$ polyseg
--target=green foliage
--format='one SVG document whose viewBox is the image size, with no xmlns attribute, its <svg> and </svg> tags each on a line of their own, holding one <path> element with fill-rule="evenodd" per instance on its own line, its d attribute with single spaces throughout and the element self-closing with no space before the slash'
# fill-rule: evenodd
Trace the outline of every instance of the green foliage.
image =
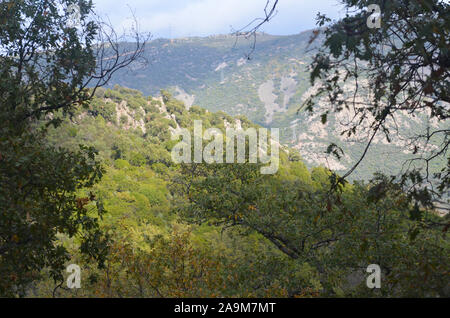
<svg viewBox="0 0 450 318">
<path fill-rule="evenodd" d="M 172 114 L 181 115 L 187 112 L 186 108 L 183 102 L 180 101 L 172 97 L 172 95 L 168 92 L 164 90 L 161 90 L 161 95 L 168 111 L 168 112 Z"/>
<path fill-rule="evenodd" d="M 260 175 L 260 165 L 173 165 L 169 152 L 177 142 L 171 141 L 169 132 L 175 121 L 159 111 L 146 113 L 146 134 L 138 133 L 114 125 L 107 125 L 91 113 L 75 124 L 66 121 L 50 134 L 50 142 L 72 148 L 82 141 L 99 149 L 99 156 L 108 165 L 104 177 L 91 190 L 109 213 L 104 216 L 101 225 L 111 237 L 105 270 L 97 269 L 92 261 L 81 259 L 76 252 L 77 263 L 83 264 L 85 276 L 95 277 L 77 296 L 115 296 L 150 297 L 173 296 L 238 297 L 397 296 L 447 296 L 445 275 L 449 246 L 448 240 L 441 231 L 429 228 L 429 224 L 445 222 L 432 211 L 414 207 L 401 189 L 382 176 L 371 184 L 346 184 L 336 193 L 330 191 L 332 172 L 322 166 L 309 170 L 295 151 L 282 152 L 279 172 L 275 176 Z M 209 113 L 195 107 L 181 114 L 191 123 L 197 119 L 202 120 L 205 129 L 215 125 L 224 131 L 224 120 L 233 123 L 236 119 L 223 113 Z M 370 291 L 365 285 L 365 269 L 372 263 L 381 264 L 383 271 L 383 291 Z M 39 286 L 39 295 L 50 293 L 55 287 L 48 283 Z M 72 143 L 67 142 L 74 125 L 78 131 Z M 178 265 L 184 261 L 186 272 L 181 276 Z M 59 296 L 74 296 L 71 292 L 58 290 Z M 242 125 L 252 125 L 241 117 Z"/>
<path fill-rule="evenodd" d="M 76 249 L 79 256 L 96 260 L 102 266 L 105 255 L 105 241 L 99 225 L 99 219 L 104 212 L 101 204 L 94 196 L 87 193 L 103 174 L 103 170 L 96 158 L 97 153 L 94 148 L 77 145 L 70 150 L 51 145 L 46 139 L 48 126 L 58 127 L 62 117 L 52 114 L 58 110 L 64 114 L 74 115 L 74 105 L 87 107 L 87 103 L 92 97 L 89 90 L 85 90 L 86 78 L 93 75 L 97 69 L 93 43 L 99 26 L 89 18 L 93 2 L 84 0 L 77 1 L 80 11 L 80 28 L 67 27 L 68 14 L 60 9 L 73 4 L 72 0 L 52 1 L 1 1 L 0 7 L 0 205 L 0 296 L 12 297 L 25 296 L 30 285 L 41 278 L 41 271 L 46 269 L 53 280 L 58 283 L 62 281 L 65 262 L 70 259 L 69 248 L 58 239 L 62 237 L 76 241 Z M 78 128 L 74 127 L 65 133 L 73 138 L 79 135 Z"/>
<path fill-rule="evenodd" d="M 116 83 L 137 89 L 153 96 L 161 95 L 160 90 L 165 89 L 164 95 L 181 98 L 180 90 L 194 97 L 195 104 L 212 112 L 222 111 L 232 116 L 245 116 L 255 123 L 265 127 L 280 127 L 280 139 L 283 144 L 299 148 L 309 169 L 323 163 L 316 155 L 321 155 L 330 143 L 334 143 L 343 149 L 346 155 L 341 160 L 339 173 L 347 172 L 351 165 L 359 159 L 364 149 L 361 143 L 347 142 L 347 135 L 339 136 L 341 130 L 339 116 L 332 112 L 325 98 L 315 100 L 313 105 L 317 112 L 310 114 L 304 111 L 298 112 L 299 108 L 316 88 L 311 88 L 308 66 L 313 62 L 316 53 L 324 44 L 326 37 L 312 30 L 293 35 L 285 36 L 276 36 L 265 34 L 258 34 L 257 47 L 250 60 L 243 59 L 252 43 L 250 39 L 240 39 L 236 44 L 227 36 L 165 40 L 159 39 L 148 43 L 149 50 L 145 53 L 148 59 L 158 61 L 152 65 L 152 73 L 142 68 L 132 72 L 118 71 L 113 79 Z M 373 174 L 378 171 L 391 175 L 398 174 L 401 166 L 405 161 L 414 157 L 405 150 L 405 144 L 400 140 L 394 140 L 388 145 L 384 140 L 381 130 L 366 157 L 366 160 L 349 176 L 349 180 L 370 180 Z M 391 133 L 395 131 L 397 125 L 403 138 L 410 137 L 412 133 L 424 136 L 430 122 L 426 116 L 411 117 L 398 110 L 395 124 L 392 120 L 389 128 Z M 277 96 L 275 103 L 280 106 L 280 110 L 273 113 L 273 122 L 267 122 L 266 116 L 271 106 L 262 101 L 260 90 L 269 79 L 274 81 L 273 91 L 266 90 L 266 94 Z M 358 6 L 355 11 L 361 14 L 361 19 L 347 27 L 350 31 L 365 28 L 367 17 L 366 6 L 378 2 L 350 1 Z M 381 73 L 377 70 L 368 74 L 357 72 L 351 74 L 357 74 L 361 96 L 367 96 L 367 87 L 376 87 L 366 83 L 366 79 L 374 79 Z M 431 175 L 441 172 L 444 176 L 448 174 L 440 171 L 448 166 L 445 156 L 439 156 L 428 164 Z M 358 48 L 356 42 L 360 39 L 359 35 L 336 38 L 335 44 L 349 44 Z M 322 108 L 324 113 L 328 112 L 326 124 L 322 127 L 327 136 L 315 131 L 321 122 Z M 354 78 L 349 77 L 345 83 L 345 92 L 351 91 L 355 85 Z M 177 112 L 177 121 L 183 128 L 190 124 L 185 116 L 179 118 Z M 445 25 L 435 37 L 445 44 Z M 369 34 L 364 33 L 360 37 L 382 35 L 383 30 L 370 30 Z M 396 1 L 391 5 L 385 4 L 392 11 L 403 6 L 402 2 Z M 389 153 L 389 160 L 379 161 L 379 153 Z M 438 146 L 443 139 L 444 134 L 429 143 Z M 445 121 L 441 123 L 435 130 L 446 130 Z M 327 68 L 326 54 L 324 60 L 316 60 Z M 227 66 L 219 71 L 214 71 L 223 63 Z M 420 21 L 421 14 L 410 14 Z M 350 53 L 348 63 L 355 64 Z M 153 98 L 151 103 L 155 105 L 160 102 Z M 336 75 L 330 69 L 330 79 Z M 427 147 L 417 146 L 419 152 Z M 434 22 L 428 23 L 427 29 L 431 28 Z M 399 45 L 397 53 L 401 54 L 402 50 Z M 195 108 L 188 111 L 192 114 L 196 112 Z M 309 42 L 312 37 L 316 38 L 315 42 Z M 379 83 L 388 83 L 389 78 Z M 438 24 L 443 24 L 444 20 L 440 19 Z M 394 18 L 392 22 L 403 20 Z M 350 105 L 350 109 L 360 109 Z M 363 62 L 359 71 L 365 67 Z M 329 160 L 331 167 L 334 159 Z M 353 120 L 357 125 L 360 120 Z M 361 50 L 360 55 L 367 51 Z M 387 1 L 377 1 L 382 4 Z M 291 86 L 284 84 L 291 82 Z M 205 118 L 204 114 L 198 114 Z"/>
<path fill-rule="evenodd" d="M 89 107 L 89 113 L 94 116 L 98 116 L 98 115 L 102 116 L 105 120 L 112 123 L 116 123 L 116 116 L 117 118 L 116 109 L 116 104 L 112 102 L 106 101 L 102 99 L 96 97 L 90 102 Z"/>
<path fill-rule="evenodd" d="M 205 128 L 215 127 L 224 130 L 224 121 L 233 124 L 239 118 L 244 128 L 255 126 L 244 115 L 235 118 L 224 112 L 212 113 L 195 106 L 189 110 L 166 91 L 161 91 L 162 102 L 130 89 L 115 85 L 114 89 L 98 90 L 88 106 L 52 113 L 55 125 L 42 134 L 35 127 L 48 122 L 33 122 L 33 127 L 17 125 L 8 112 L 1 112 L 0 159 L 0 204 L 2 208 L 0 246 L 0 294 L 10 296 L 20 295 L 51 296 L 53 292 L 62 297 L 253 297 L 382 296 L 448 297 L 449 243 L 445 228 L 448 216 L 442 217 L 429 207 L 417 205 L 389 178 L 379 175 L 370 183 L 345 184 L 331 192 L 330 187 L 339 176 L 322 167 L 309 170 L 296 152 L 280 153 L 281 166 L 276 176 L 260 175 L 260 165 L 251 164 L 193 165 L 174 165 L 169 152 L 177 142 L 170 140 L 170 129 L 179 126 L 191 129 L 194 120 L 202 120 Z M 69 262 L 83 265 L 83 290 L 67 291 L 55 287 L 63 278 L 64 265 Z M 372 263 L 381 264 L 383 271 L 383 290 L 371 292 L 365 285 L 365 268 Z M 204 93 L 223 101 L 238 100 L 213 83 Z M 202 50 L 222 59 L 221 40 L 202 44 Z M 292 38 L 265 37 L 261 40 L 292 50 Z M 279 61 L 272 61 L 266 70 L 277 72 L 290 71 Z M 130 109 L 130 117 L 122 116 L 118 124 L 116 109 L 122 103 Z M 250 105 L 259 105 L 257 97 L 242 93 Z M 146 129 L 127 129 L 142 118 Z M 243 91 L 240 82 L 234 85 L 236 96 Z M 339 52 L 340 38 L 335 38 L 332 46 Z M 306 87 L 301 87 L 295 98 L 299 102 Z M 174 75 L 165 69 L 161 82 Z M 209 58 L 200 62 L 210 69 L 212 64 Z M 293 38 L 307 44 L 305 34 Z M 0 84 L 10 86 L 9 74 Z M 257 74 L 262 84 L 265 75 Z M 177 54 L 189 54 L 182 48 Z"/>
<path fill-rule="evenodd" d="M 86 244 L 93 245 L 98 240 L 89 235 L 100 235 L 97 212 L 100 216 L 104 212 L 98 209 L 91 215 L 92 204 L 99 203 L 93 195 L 83 198 L 78 197 L 77 192 L 82 189 L 89 189 L 102 177 L 103 171 L 98 162 L 94 160 L 96 152 L 91 148 L 81 147 L 80 151 L 68 151 L 47 146 L 43 141 L 43 133 L 38 132 L 34 133 L 24 132 L 19 135 L 14 135 L 3 126 L 0 141 L 1 146 L 0 159 L 0 205 L 2 209 L 0 220 L 1 237 L 0 242 L 0 296 L 25 296 L 27 286 L 34 281 L 39 279 L 41 269 L 49 267 L 52 278 L 61 281 L 65 263 L 69 258 L 68 250 L 62 245 L 57 243 L 58 234 L 64 234 L 70 238 L 79 237 L 81 245 Z M 100 259 L 102 254 L 91 255 Z"/>
<path fill-rule="evenodd" d="M 128 116 L 124 115 L 121 115 L 120 120 L 120 124 L 124 125 L 128 124 Z"/>
<path fill-rule="evenodd" d="M 260 175 L 258 168 L 250 165 L 187 165 L 181 168 L 183 179 L 177 191 L 189 200 L 177 207 L 186 220 L 195 223 L 212 222 L 222 227 L 234 227 L 247 234 L 256 233 L 298 264 L 309 264 L 315 268 L 323 286 L 322 295 L 338 296 L 338 292 L 348 296 L 364 295 L 369 296 L 442 296 L 447 294 L 448 279 L 444 279 L 446 270 L 442 264 L 448 262 L 450 244 L 439 229 L 428 228 L 426 224 L 436 217 L 434 211 L 422 211 L 426 217 L 419 222 L 409 218 L 410 203 L 407 196 L 398 186 L 387 181 L 377 184 L 376 190 L 383 184 L 384 191 L 374 190 L 363 184 L 347 185 L 337 193 L 330 191 L 330 172 L 322 168 L 314 169 L 310 175 L 304 167 L 295 162 L 280 170 L 276 176 Z M 362 275 L 369 264 L 380 264 L 384 272 L 383 289 L 377 292 L 368 290 Z M 306 287 L 301 280 L 296 280 L 297 285 L 285 285 L 289 294 L 298 295 L 303 294 Z M 351 283 L 354 275 L 361 277 L 357 284 Z M 377 199 L 371 200 L 375 192 Z M 427 256 L 420 255 L 426 250 Z M 425 275 L 428 282 L 422 281 Z M 418 269 L 415 264 L 420 264 Z"/>
<path fill-rule="evenodd" d="M 318 101 L 323 96 L 329 105 L 322 116 L 322 122 L 326 124 L 328 115 L 331 111 L 337 113 L 353 109 L 354 117 L 350 123 L 342 125 L 342 135 L 349 137 L 357 136 L 369 127 L 370 138 L 361 155 L 346 177 L 361 163 L 368 150 L 374 143 L 375 136 L 381 135 L 389 143 L 402 142 L 398 135 L 398 129 L 393 128 L 399 122 L 416 122 L 416 118 L 426 118 L 425 123 L 409 130 L 406 143 L 414 145 L 409 149 L 405 146 L 402 151 L 411 154 L 406 162 L 413 162 L 406 171 L 402 170 L 398 182 L 408 189 L 413 189 L 409 193 L 412 198 L 426 206 L 433 206 L 433 201 L 445 199 L 449 187 L 448 178 L 450 166 L 445 166 L 449 158 L 448 148 L 450 144 L 448 124 L 445 124 L 450 116 L 449 103 L 450 75 L 449 71 L 450 61 L 449 41 L 450 29 L 449 21 L 450 3 L 441 0 L 376 1 L 370 3 L 381 7 L 381 24 L 379 28 L 370 28 L 367 22 L 370 16 L 366 9 L 367 1 L 346 0 L 342 2 L 348 10 L 355 13 L 331 24 L 327 17 L 319 15 L 318 24 L 324 27 L 324 45 L 315 56 L 311 68 L 311 84 L 317 84 L 316 92 L 306 100 L 305 106 L 312 112 Z M 333 142 L 327 150 L 340 159 L 343 151 Z M 434 151 L 418 151 L 431 143 Z M 348 91 L 349 84 L 354 86 L 354 91 Z M 442 168 L 429 170 L 439 164 Z M 434 189 L 430 190 L 430 184 L 435 184 Z M 434 120 L 433 128 L 429 123 Z"/>
</svg>

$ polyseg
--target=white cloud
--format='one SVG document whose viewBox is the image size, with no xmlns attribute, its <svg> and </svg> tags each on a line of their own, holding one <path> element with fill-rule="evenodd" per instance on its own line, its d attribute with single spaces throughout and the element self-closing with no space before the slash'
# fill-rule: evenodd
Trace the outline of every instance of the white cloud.
<svg viewBox="0 0 450 318">
<path fill-rule="evenodd" d="M 141 26 L 142 30 L 151 32 L 157 37 L 203 36 L 220 33 L 227 33 L 231 31 L 231 26 L 236 29 L 244 26 L 254 18 L 262 16 L 266 0 L 128 0 L 128 2 L 105 0 L 94 0 L 98 11 L 109 16 L 113 24 L 117 27 L 129 25 L 130 8 L 134 10 Z M 278 14 L 271 23 L 263 27 L 265 31 L 275 34 L 290 34 L 299 32 L 314 26 L 314 19 L 318 11 L 336 16 L 338 11 L 337 0 L 280 0 Z"/>
<path fill-rule="evenodd" d="M 147 28 L 156 32 L 162 31 L 166 31 L 168 27 L 174 32 L 173 36 L 200 35 L 205 35 L 219 33 L 230 32 L 231 25 L 239 27 L 242 21 L 248 19 L 254 15 L 255 9 L 261 5 L 261 0 L 229 0 L 225 1 L 209 0 L 203 0 L 190 3 L 186 6 L 175 11 L 162 13 L 152 16 L 143 22 Z"/>
</svg>

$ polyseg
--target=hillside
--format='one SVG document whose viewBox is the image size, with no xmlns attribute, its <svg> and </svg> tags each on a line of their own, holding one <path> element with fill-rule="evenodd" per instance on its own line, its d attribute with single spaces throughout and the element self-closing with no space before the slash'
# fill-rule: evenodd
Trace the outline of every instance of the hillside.
<svg viewBox="0 0 450 318">
<path fill-rule="evenodd" d="M 170 40 L 160 39 L 152 41 L 146 47 L 145 56 L 149 64 L 147 66 L 135 65 L 132 70 L 121 71 L 110 84 L 111 88 L 116 84 L 141 90 L 145 95 L 157 95 L 161 89 L 170 88 L 176 97 L 181 99 L 189 106 L 196 104 L 213 111 L 225 110 L 231 115 L 241 114 L 262 125 L 277 124 L 284 113 L 298 104 L 302 95 L 308 87 L 308 79 L 306 67 L 312 53 L 307 53 L 310 33 L 306 32 L 295 36 L 275 36 L 259 33 L 257 40 L 257 48 L 251 55 L 251 59 L 246 59 L 246 55 L 250 53 L 252 41 L 243 39 L 237 39 L 233 36 L 213 36 L 205 38 L 189 38 Z"/>
<path fill-rule="evenodd" d="M 212 113 L 198 107 L 191 107 L 188 111 L 185 105 L 164 92 L 164 98 L 147 98 L 138 91 L 117 86 L 113 89 L 99 90 L 88 109 L 77 109 L 70 118 L 58 113 L 53 115 L 64 120 L 60 127 L 49 130 L 48 143 L 68 149 L 77 150 L 79 144 L 95 147 L 105 170 L 101 182 L 90 189 L 77 193 L 81 197 L 94 194 L 107 212 L 102 219 L 102 226 L 111 236 L 107 271 L 96 269 L 95 265 L 78 258 L 75 262 L 83 264 L 85 277 L 91 277 L 77 297 L 109 297 L 113 296 L 144 297 L 213 297 L 218 296 L 273 297 L 286 296 L 300 287 L 308 295 L 316 295 L 320 288 L 317 274 L 309 265 L 291 260 L 260 235 L 253 232 L 243 236 L 240 230 L 231 228 L 225 231 L 210 224 L 189 223 L 182 212 L 187 200 L 179 184 L 183 169 L 172 161 L 170 151 L 177 142 L 171 140 L 171 134 L 181 126 L 191 126 L 194 120 L 202 120 L 204 128 L 215 127 L 224 131 L 228 126 L 258 127 L 243 117 L 232 117 L 222 112 Z M 304 178 L 319 186 L 327 172 L 319 168 L 313 171 L 313 179 L 303 163 L 298 160 L 298 156 L 289 160 L 287 153 L 282 151 L 280 175 L 292 178 Z M 51 280 L 47 279 L 34 288 L 32 296 L 48 297 L 54 288 Z M 62 239 L 69 247 L 75 245 L 74 240 Z M 72 296 L 72 291 L 60 291 L 60 296 Z M 98 209 L 93 203 L 87 207 L 92 211 Z M 107 287 L 108 275 L 113 275 L 112 281 Z M 224 165 L 225 169 L 233 170 L 232 165 Z M 146 288 L 138 290 L 143 283 Z"/>
<path fill-rule="evenodd" d="M 141 33 L 132 8 L 130 21 L 111 20 L 98 10 L 99 0 L 0 1 L 0 267 L 0 298 L 171 298 L 165 311 L 207 314 L 215 312 L 258 312 L 279 311 L 280 301 L 268 302 L 276 298 L 450 298 L 450 242 L 449 238 L 450 142 L 450 71 L 450 6 L 441 0 L 379 1 L 379 8 L 360 0 L 343 0 L 339 21 L 316 15 L 317 25 L 325 29 L 284 36 L 260 33 L 283 5 L 288 15 L 276 29 L 285 34 L 304 28 L 296 10 L 309 14 L 306 3 L 290 9 L 279 1 L 267 1 L 263 16 L 246 27 L 253 38 L 237 38 L 231 35 L 148 40 L 147 34 Z M 183 34 L 212 34 L 224 21 L 235 22 L 257 13 L 255 4 L 202 1 L 177 7 L 146 2 L 139 6 L 140 14 L 147 10 L 148 27 L 159 33 L 176 21 L 186 23 Z M 232 299 L 256 298 L 258 302 L 236 302 Z"/>
<path fill-rule="evenodd" d="M 326 126 L 321 123 L 319 110 L 312 116 L 308 113 L 298 112 L 303 102 L 315 89 L 310 87 L 308 68 L 315 51 L 314 47 L 320 44 L 320 38 L 310 46 L 311 31 L 307 31 L 296 35 L 288 36 L 274 36 L 266 34 L 258 34 L 256 50 L 251 54 L 251 59 L 244 58 L 251 50 L 252 41 L 228 36 L 212 36 L 205 38 L 188 38 L 169 40 L 160 39 L 149 42 L 144 56 L 149 62 L 148 66 L 136 65 L 130 70 L 119 72 L 110 83 L 111 88 L 116 84 L 140 90 L 145 94 L 155 96 L 159 94 L 160 89 L 168 89 L 178 99 L 184 102 L 187 106 L 198 105 L 213 112 L 222 111 L 232 116 L 243 115 L 259 125 L 280 128 L 280 136 L 281 142 L 298 150 L 309 167 L 322 165 L 342 173 L 358 160 L 364 149 L 364 142 L 368 140 L 369 136 L 362 134 L 358 138 L 350 140 L 338 132 L 342 131 L 337 123 L 348 122 L 353 116 L 347 111 L 338 118 L 331 117 Z M 393 129 L 397 131 L 399 137 L 396 142 L 391 143 L 381 136 L 375 140 L 367 158 L 350 178 L 368 180 L 377 170 L 394 175 L 399 172 L 404 161 L 412 156 L 408 151 L 408 137 L 426 127 L 439 128 L 434 124 L 429 122 L 428 116 L 424 115 L 413 120 L 405 114 L 398 123 L 392 122 Z M 331 141 L 345 149 L 346 156 L 339 161 L 324 154 Z M 327 104 L 318 100 L 318 109 L 327 109 Z M 386 161 L 377 160 L 380 155 L 389 156 L 390 160 Z M 432 166 L 433 171 L 437 170 L 440 164 Z M 351 85 L 347 91 L 353 91 Z"/>
<path fill-rule="evenodd" d="M 171 133 L 184 126 L 191 127 L 194 120 L 202 120 L 204 128 L 215 127 L 223 131 L 231 125 L 244 128 L 258 127 L 242 116 L 234 118 L 222 112 L 213 113 L 196 106 L 189 108 L 163 91 L 162 98 L 146 97 L 138 91 L 117 86 L 113 89 L 99 90 L 88 109 L 77 109 L 70 117 L 57 113 L 53 115 L 63 121 L 62 126 L 49 130 L 48 143 L 76 151 L 79 144 L 95 147 L 104 168 L 103 179 L 91 188 L 78 191 L 77 196 L 87 203 L 86 208 L 93 215 L 100 209 L 106 211 L 101 220 L 101 226 L 109 238 L 106 268 L 97 268 L 94 262 L 81 258 L 75 249 L 78 239 L 61 236 L 60 240 L 74 255 L 71 261 L 83 266 L 83 275 L 90 278 L 80 291 L 60 290 L 57 296 L 68 297 L 279 297 L 293 296 L 304 297 L 350 295 L 380 296 L 376 290 L 367 289 L 362 271 L 367 261 L 381 258 L 393 271 L 384 281 L 398 287 L 388 295 L 419 295 L 424 292 L 447 295 L 446 283 L 440 276 L 446 269 L 448 241 L 440 231 L 415 230 L 416 220 L 439 223 L 442 219 L 432 211 L 413 211 L 404 193 L 393 187 L 379 198 L 375 197 L 370 185 L 357 183 L 347 185 L 337 196 L 330 196 L 329 172 L 321 167 L 308 169 L 295 152 L 284 149 L 280 154 L 280 170 L 274 175 L 261 175 L 256 164 L 205 164 L 179 165 L 172 162 L 170 153 L 177 141 L 171 140 Z M 53 281 L 45 279 L 32 289 L 31 296 L 48 297 L 54 289 Z M 437 273 L 429 276 L 433 283 L 410 288 L 413 283 L 422 284 L 416 277 L 433 265 Z M 89 203 L 89 197 L 95 198 L 98 203 Z M 380 221 L 379 212 L 385 215 Z M 326 242 L 335 242 L 331 247 Z M 343 267 L 342 258 L 347 260 Z"/>
</svg>

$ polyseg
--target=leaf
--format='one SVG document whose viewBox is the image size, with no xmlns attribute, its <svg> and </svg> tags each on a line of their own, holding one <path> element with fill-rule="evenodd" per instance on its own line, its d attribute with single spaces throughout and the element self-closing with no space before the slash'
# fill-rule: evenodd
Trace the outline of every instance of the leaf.
<svg viewBox="0 0 450 318">
<path fill-rule="evenodd" d="M 420 232 L 420 229 L 416 227 L 417 228 L 415 228 L 409 232 L 409 236 L 410 242 L 413 242 L 417 237 Z"/>
<path fill-rule="evenodd" d="M 366 252 L 368 250 L 369 246 L 369 245 L 366 239 L 365 238 L 360 246 L 361 253 L 362 252 Z"/>
<path fill-rule="evenodd" d="M 449 223 L 444 226 L 446 227 L 444 227 L 442 232 L 445 233 L 449 230 L 450 226 L 450 221 Z"/>
<path fill-rule="evenodd" d="M 328 200 L 327 205 L 327 211 L 330 212 L 332 211 L 332 205 L 331 200 Z"/>
<path fill-rule="evenodd" d="M 338 146 L 335 144 L 333 143 L 328 146 L 326 153 L 331 154 L 332 154 L 339 160 L 341 159 L 344 153 L 342 149 Z"/>
<path fill-rule="evenodd" d="M 417 221 L 421 219 L 422 217 L 422 213 L 417 203 L 416 203 L 413 209 L 411 210 L 410 211 L 410 219 L 414 221 Z"/>
<path fill-rule="evenodd" d="M 315 217 L 314 222 L 315 225 L 318 221 L 320 217 L 320 214 L 319 214 Z"/>
</svg>

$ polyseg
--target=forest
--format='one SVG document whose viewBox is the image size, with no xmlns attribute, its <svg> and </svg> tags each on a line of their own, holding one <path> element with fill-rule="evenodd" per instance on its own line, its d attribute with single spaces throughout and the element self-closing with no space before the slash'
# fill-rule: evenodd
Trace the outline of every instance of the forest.
<svg viewBox="0 0 450 318">
<path fill-rule="evenodd" d="M 347 26 L 368 17 L 362 11 L 323 30 L 323 48 L 311 57 L 310 82 L 317 89 L 304 101 L 303 115 L 319 113 L 319 124 L 326 124 L 331 114 L 352 108 L 355 116 L 342 133 L 352 137 L 361 131 L 368 132 L 367 149 L 347 173 L 338 173 L 324 165 L 308 166 L 297 149 L 281 143 L 278 172 L 272 174 L 261 174 L 261 163 L 251 163 L 248 154 L 244 163 L 177 163 L 172 160 L 171 152 L 180 140 L 172 136 L 184 127 L 193 133 L 194 121 L 202 120 L 204 130 L 215 128 L 224 134 L 230 126 L 240 130 L 263 128 L 243 115 L 230 115 L 223 111 L 214 112 L 197 105 L 188 106 L 164 89 L 152 96 L 132 88 L 107 85 L 112 76 L 142 58 L 148 38 L 137 32 L 133 41 L 124 43 L 107 26 L 91 18 L 92 1 L 80 0 L 80 27 L 60 27 L 68 17 L 57 6 L 76 3 L 72 0 L 44 1 L 0 1 L 0 182 L 0 297 L 85 298 L 213 298 L 420 297 L 450 297 L 450 253 L 448 199 L 450 165 L 448 120 L 449 112 L 449 5 L 438 0 L 409 1 L 408 11 L 401 9 L 404 1 L 378 1 L 389 19 L 378 33 L 359 23 L 349 30 Z M 420 158 L 411 160 L 409 168 L 396 177 L 380 170 L 364 181 L 348 177 L 358 168 L 376 135 L 381 134 L 390 142 L 395 136 L 389 123 L 399 114 L 426 114 L 440 123 L 421 132 L 404 148 Z M 81 288 L 69 288 L 67 267 L 73 263 L 81 269 Z M 374 264 L 381 269 L 381 288 L 369 288 L 367 268 Z M 356 98 L 361 77 L 368 79 L 371 92 L 363 91 L 372 100 L 366 105 Z M 331 143 L 326 151 L 338 159 L 346 155 L 338 145 Z M 365 7 L 367 1 L 344 1 L 348 7 Z M 356 81 L 355 92 L 344 94 L 347 82 Z M 329 109 L 316 108 L 320 97 L 329 101 Z M 404 13 L 410 25 L 407 30 L 401 22 Z M 318 26 L 332 22 L 319 16 Z"/>
<path fill-rule="evenodd" d="M 177 125 L 191 127 L 194 120 L 203 120 L 205 130 L 210 127 L 225 129 L 225 123 L 242 122 L 243 128 L 255 126 L 244 118 L 233 118 L 223 113 L 209 113 L 197 106 L 187 109 L 167 92 L 162 92 L 162 98 L 145 97 L 137 91 L 117 86 L 113 89 L 99 89 L 88 110 L 75 110 L 72 121 L 61 115 L 62 125 L 48 132 L 47 140 L 50 145 L 76 151 L 80 144 L 95 148 L 98 152 L 96 159 L 102 163 L 102 180 L 91 187 L 80 188 L 76 193 L 78 206 L 89 216 L 101 217 L 100 225 L 106 244 L 100 246 L 105 257 L 100 266 L 98 262 L 77 252 L 80 238 L 58 235 L 58 239 L 71 256 L 67 264 L 78 264 L 82 269 L 83 289 L 69 290 L 63 285 L 56 289 L 50 272 L 42 271 L 43 280 L 28 289 L 29 296 L 46 297 L 205 297 L 341 297 L 446 296 L 448 281 L 442 279 L 446 274 L 449 257 L 449 242 L 442 230 L 430 229 L 427 224 L 442 222 L 442 218 L 435 213 L 412 206 L 401 188 L 389 183 L 389 179 L 381 175 L 371 183 L 356 183 L 344 185 L 333 195 L 329 195 L 331 174 L 324 166 L 308 170 L 295 150 L 282 150 L 280 171 L 274 175 L 262 175 L 256 164 L 208 164 L 174 165 L 170 158 L 170 151 L 177 141 L 171 140 L 170 128 Z M 366 266 L 379 263 L 383 265 L 383 289 L 371 290 L 366 287 Z M 116 110 L 120 103 L 127 111 L 120 116 Z M 141 119 L 144 123 L 144 131 L 136 125 Z"/>
</svg>

